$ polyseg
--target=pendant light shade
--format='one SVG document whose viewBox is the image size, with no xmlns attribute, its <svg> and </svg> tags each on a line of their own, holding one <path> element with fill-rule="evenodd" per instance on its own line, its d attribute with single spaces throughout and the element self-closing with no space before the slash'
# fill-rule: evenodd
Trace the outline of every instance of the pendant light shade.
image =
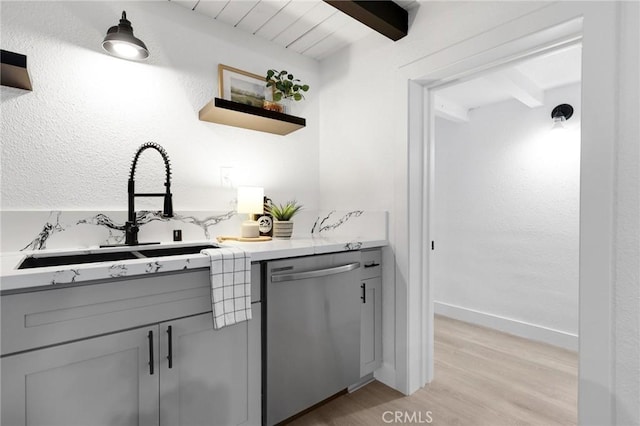
<svg viewBox="0 0 640 426">
<path fill-rule="evenodd" d="M 133 35 L 133 29 L 129 20 L 127 20 L 125 11 L 122 11 L 122 17 L 118 25 L 109 28 L 102 44 L 103 48 L 109 53 L 114 56 L 126 59 L 137 60 L 141 60 L 146 59 L 149 55 L 149 51 L 144 43 Z"/>
</svg>

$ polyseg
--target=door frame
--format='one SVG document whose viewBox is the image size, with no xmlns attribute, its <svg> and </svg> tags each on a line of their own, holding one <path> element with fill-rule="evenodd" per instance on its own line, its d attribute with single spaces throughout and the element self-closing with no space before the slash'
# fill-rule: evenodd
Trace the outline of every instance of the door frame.
<svg viewBox="0 0 640 426">
<path fill-rule="evenodd" d="M 400 68 L 397 85 L 407 87 L 405 107 L 398 115 L 409 119 L 400 126 L 405 126 L 408 139 L 405 164 L 408 187 L 406 191 L 407 226 L 400 229 L 402 246 L 398 246 L 399 269 L 396 277 L 406 277 L 406 287 L 397 285 L 396 326 L 401 333 L 396 352 L 397 387 L 409 395 L 433 379 L 433 319 L 434 313 L 429 267 L 431 234 L 433 163 L 433 88 L 513 61 L 573 40 L 582 39 L 583 49 L 580 204 L 579 363 L 578 416 L 580 424 L 612 424 L 614 419 L 613 406 L 613 311 L 614 195 L 617 82 L 616 54 L 618 43 L 616 31 L 619 5 L 605 2 L 554 3 L 445 49 L 410 62 Z"/>
</svg>

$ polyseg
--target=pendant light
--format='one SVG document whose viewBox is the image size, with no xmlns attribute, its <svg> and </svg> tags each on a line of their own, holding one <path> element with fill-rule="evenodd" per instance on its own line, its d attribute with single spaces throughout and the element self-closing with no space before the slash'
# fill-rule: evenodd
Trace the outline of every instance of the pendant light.
<svg viewBox="0 0 640 426">
<path fill-rule="evenodd" d="M 146 59 L 149 55 L 149 51 L 144 43 L 133 35 L 133 29 L 129 20 L 127 20 L 126 11 L 122 11 L 122 17 L 117 26 L 113 26 L 108 29 L 107 34 L 102 43 L 103 48 L 109 53 L 114 56 L 126 59 L 137 60 L 141 60 Z"/>
<path fill-rule="evenodd" d="M 565 129 L 565 122 L 572 117 L 574 111 L 572 106 L 568 104 L 562 104 L 555 107 L 552 111 L 551 116 L 553 120 L 552 129 L 550 130 L 561 130 Z"/>
</svg>

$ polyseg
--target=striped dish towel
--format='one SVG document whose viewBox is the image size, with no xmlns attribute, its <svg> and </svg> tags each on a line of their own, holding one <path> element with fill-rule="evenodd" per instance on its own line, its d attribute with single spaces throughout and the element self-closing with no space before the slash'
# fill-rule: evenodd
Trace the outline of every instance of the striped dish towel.
<svg viewBox="0 0 640 426">
<path fill-rule="evenodd" d="M 210 260 L 210 273 L 213 320 L 214 329 L 217 329 L 251 319 L 251 261 L 250 254 L 241 249 L 233 247 L 224 247 L 226 248 L 206 249 L 200 252 L 209 256 Z"/>
</svg>

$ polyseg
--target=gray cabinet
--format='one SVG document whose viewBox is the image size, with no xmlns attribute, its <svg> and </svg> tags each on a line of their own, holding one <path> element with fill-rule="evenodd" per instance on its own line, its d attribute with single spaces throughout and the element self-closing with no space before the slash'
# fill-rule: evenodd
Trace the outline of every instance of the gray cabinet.
<svg viewBox="0 0 640 426">
<path fill-rule="evenodd" d="M 363 377 L 373 372 L 382 365 L 382 290 L 381 267 L 381 250 L 372 250 L 370 251 L 363 251 L 362 256 L 361 283 L 362 294 L 361 317 L 360 368 L 360 376 Z"/>
<path fill-rule="evenodd" d="M 2 374 L 2 425 L 27 426 L 141 425 L 158 425 L 158 357 L 153 358 L 154 375 L 150 374 L 149 332 L 157 330 L 156 326 L 142 328 L 5 357 L 0 362 Z M 150 353 L 157 353 L 157 339 L 154 339 Z"/>
<path fill-rule="evenodd" d="M 14 426 L 95 425 L 261 425 L 261 303 L 252 303 L 252 320 L 217 330 L 213 330 L 207 270 L 139 279 L 122 280 L 78 287 L 2 296 L 3 315 L 2 332 L 3 356 L 0 360 L 1 379 L 1 424 Z M 260 300 L 260 272 L 256 264 L 252 286 L 255 290 L 251 300 Z"/>
<path fill-rule="evenodd" d="M 253 304 L 253 320 L 214 331 L 210 313 L 136 329 L 2 358 L 2 425 L 82 426 L 89 425 L 260 425 L 260 303 Z"/>
<path fill-rule="evenodd" d="M 168 426 L 189 425 L 260 425 L 260 303 L 252 304 L 252 320 L 217 330 L 213 330 L 211 313 L 160 324 L 160 424 Z M 170 336 L 173 344 L 169 345 Z"/>
</svg>

